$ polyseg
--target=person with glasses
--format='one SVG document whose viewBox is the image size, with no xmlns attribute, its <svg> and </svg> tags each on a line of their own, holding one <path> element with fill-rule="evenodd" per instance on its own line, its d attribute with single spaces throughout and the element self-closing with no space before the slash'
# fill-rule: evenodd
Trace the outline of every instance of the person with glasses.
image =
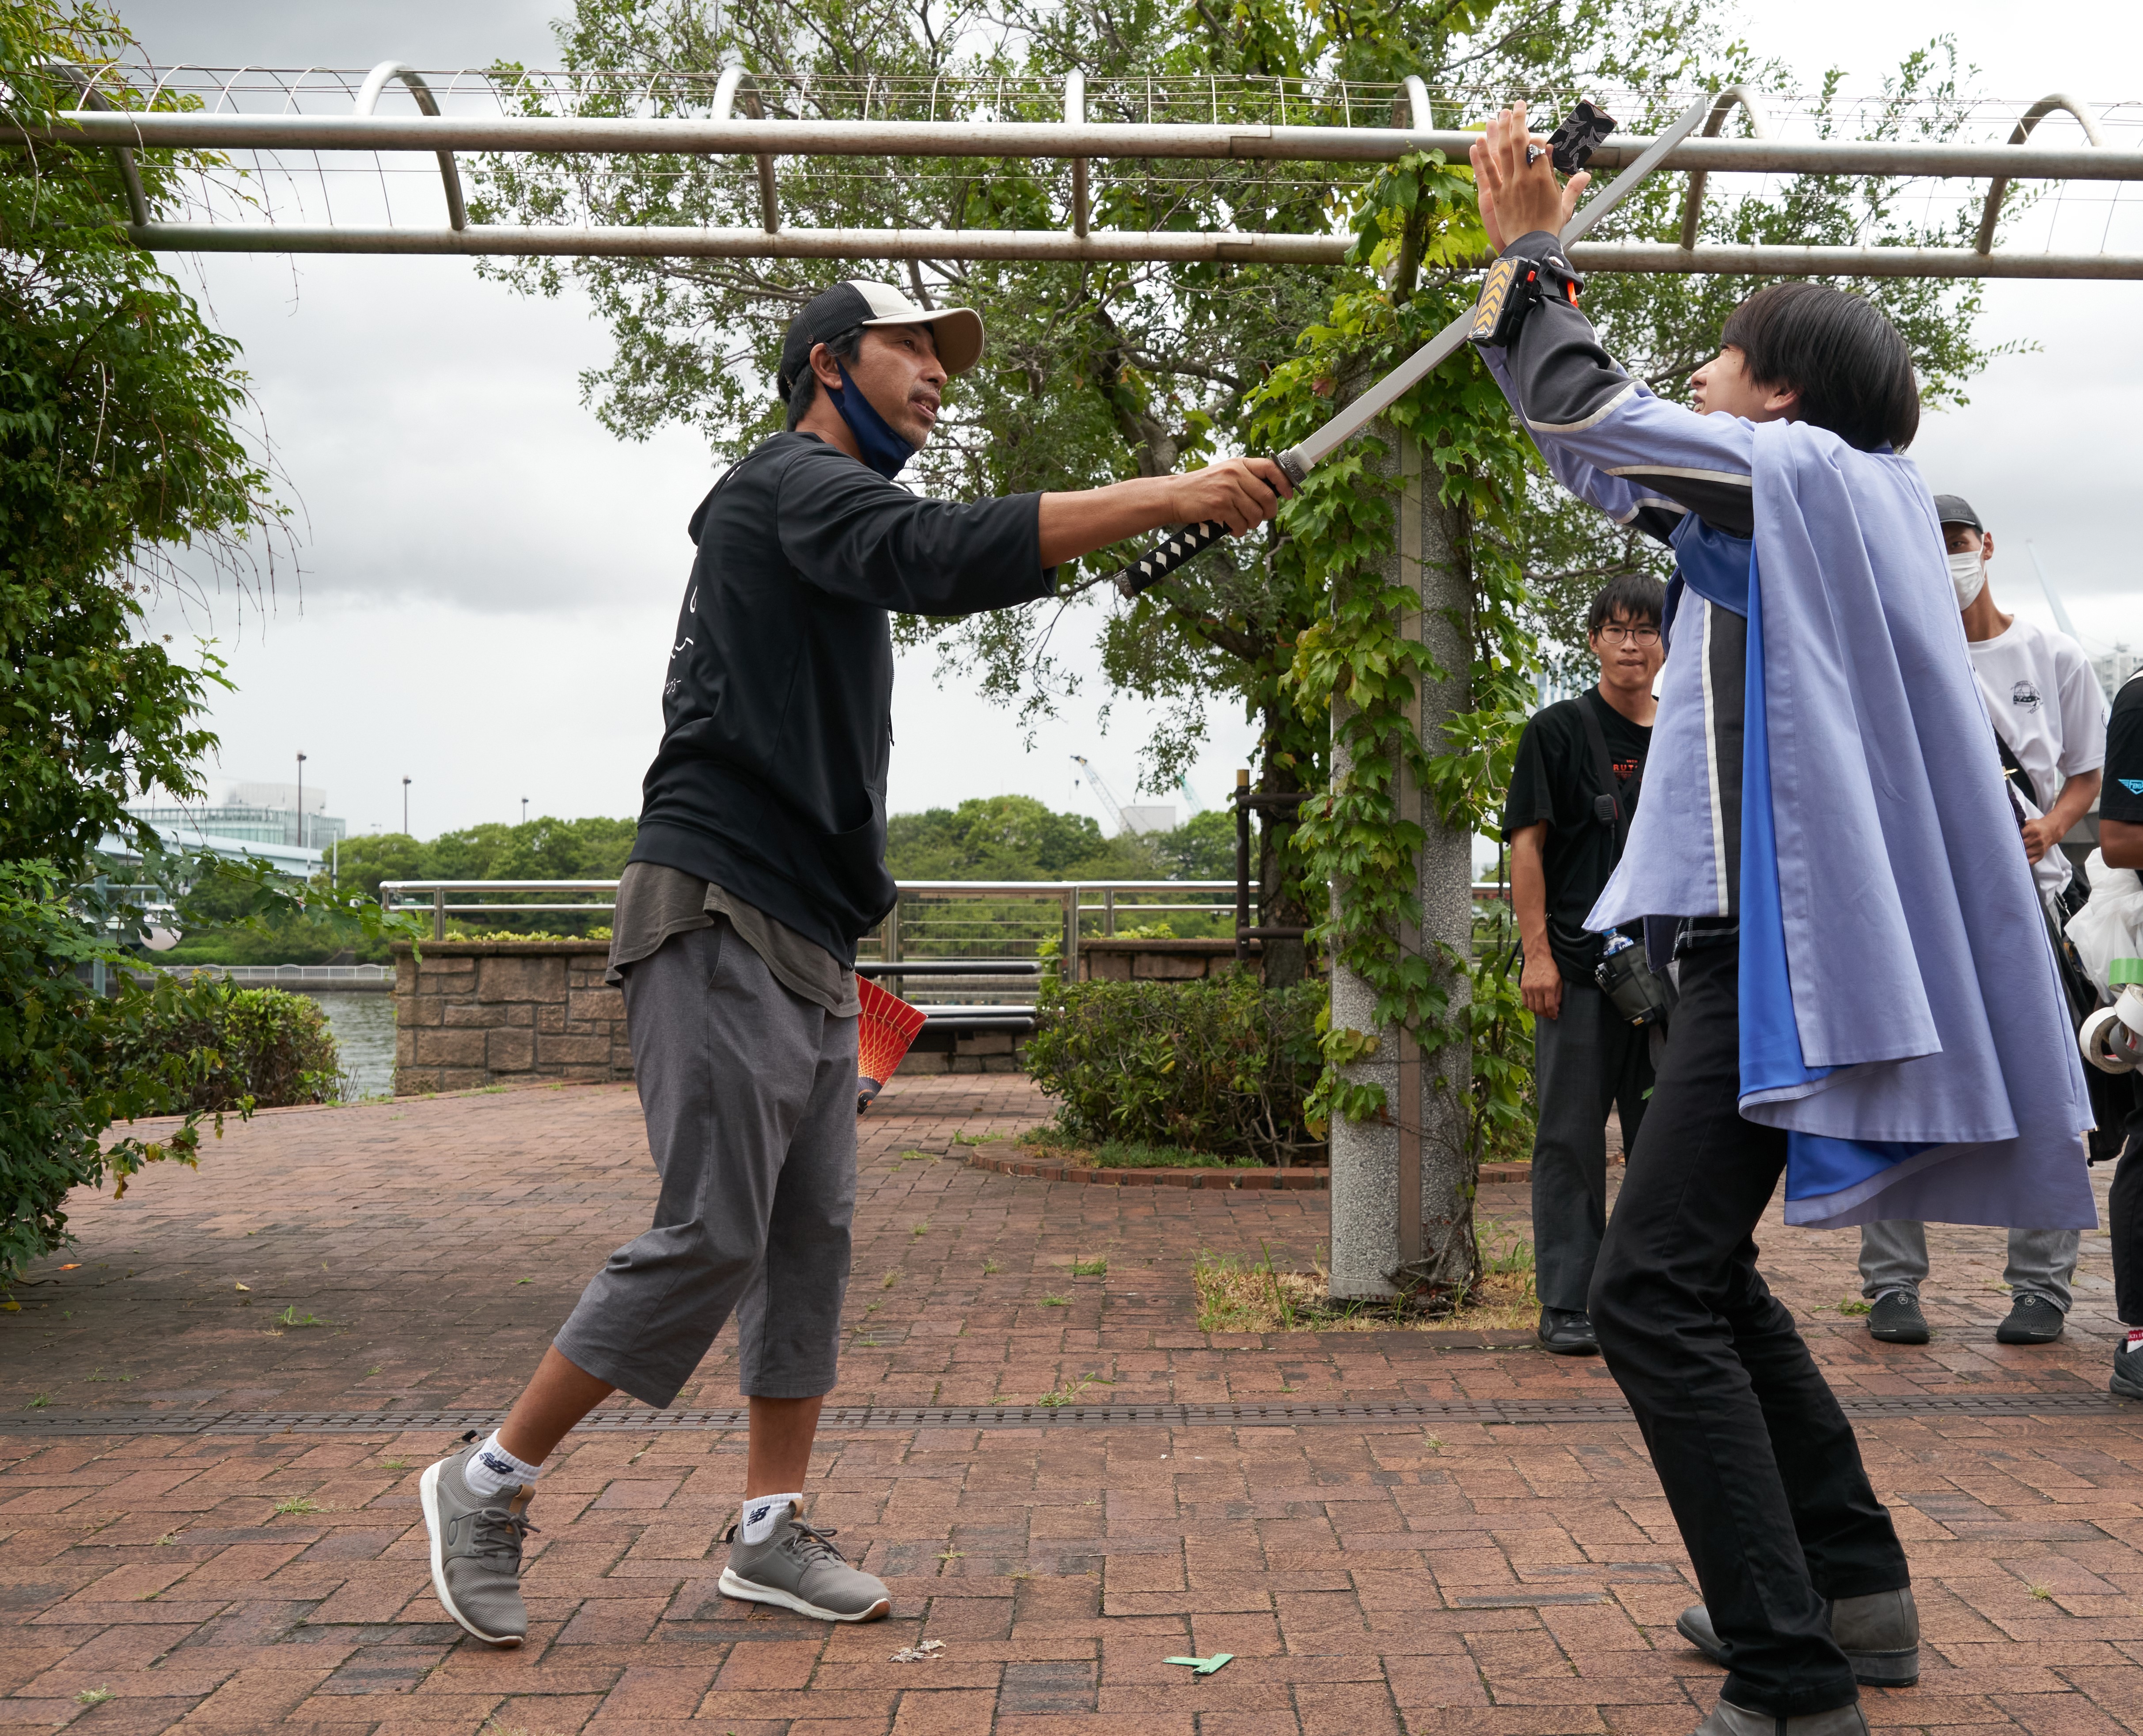
<svg viewBox="0 0 2143 1736">
<path fill-rule="evenodd" d="M 1531 1175 L 1540 1343 L 1553 1354 L 1589 1355 L 1599 1349 L 1586 1303 L 1606 1224 L 1606 1115 L 1616 1109 L 1625 1150 L 1634 1144 L 1653 1081 L 1648 1033 L 1618 1013 L 1594 978 L 1607 939 L 1584 923 L 1616 868 L 1636 803 L 1656 708 L 1652 685 L 1665 658 L 1659 630 L 1665 588 L 1646 574 L 1620 576 L 1591 602 L 1587 640 L 1601 672 L 1595 687 L 1542 709 L 1527 724 L 1517 750 L 1501 829 L 1511 851 L 1511 891 L 1523 951 L 1522 997 L 1535 1019 L 1537 1128 Z"/>
</svg>

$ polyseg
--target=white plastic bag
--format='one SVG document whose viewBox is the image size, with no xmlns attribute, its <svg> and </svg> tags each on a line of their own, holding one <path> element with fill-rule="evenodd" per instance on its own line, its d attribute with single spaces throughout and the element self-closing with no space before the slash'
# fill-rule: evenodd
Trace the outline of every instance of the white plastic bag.
<svg viewBox="0 0 2143 1736">
<path fill-rule="evenodd" d="M 2108 980 L 2109 964 L 2116 958 L 2143 957 L 2143 881 L 2134 870 L 2109 867 L 2100 851 L 2094 849 L 2086 863 L 2090 888 L 2088 903 L 2066 925 L 2066 932 L 2092 980 L 2110 998 L 2113 992 Z"/>
</svg>

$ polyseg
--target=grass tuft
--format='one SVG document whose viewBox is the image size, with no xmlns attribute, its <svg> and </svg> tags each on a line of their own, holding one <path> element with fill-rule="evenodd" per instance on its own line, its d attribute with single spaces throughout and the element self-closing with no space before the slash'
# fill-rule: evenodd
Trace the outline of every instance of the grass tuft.
<svg viewBox="0 0 2143 1736">
<path fill-rule="evenodd" d="M 1479 1232 L 1484 1276 L 1464 1308 L 1436 1317 L 1403 1308 L 1390 1301 L 1332 1299 L 1325 1271 L 1302 1273 L 1278 1270 L 1267 1248 L 1258 1263 L 1203 1251 L 1192 1268 L 1201 1331 L 1263 1333 L 1403 1329 L 1424 1331 L 1522 1329 L 1536 1324 L 1539 1303 L 1533 1286 L 1532 1245 L 1492 1219 Z"/>
<path fill-rule="evenodd" d="M 308 1514 L 321 1511 L 318 1504 L 305 1497 L 293 1496 L 277 1501 L 273 1509 L 274 1513 L 280 1515 L 295 1515 Z"/>
</svg>

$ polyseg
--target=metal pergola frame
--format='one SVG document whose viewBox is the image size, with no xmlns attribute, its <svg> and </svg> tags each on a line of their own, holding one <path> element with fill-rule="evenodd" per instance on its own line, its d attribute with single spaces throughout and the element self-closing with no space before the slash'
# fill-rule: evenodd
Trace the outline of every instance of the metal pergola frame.
<svg viewBox="0 0 2143 1736">
<path fill-rule="evenodd" d="M 195 252 L 790 259 L 1034 260 L 1331 265 L 1344 256 L 1349 236 L 1265 232 L 1096 230 L 1089 225 L 1086 166 L 1095 158 L 1375 163 L 1432 149 L 1461 160 L 1478 134 L 1435 126 L 1428 93 L 1418 77 L 1405 79 L 1390 127 L 1090 123 L 1082 74 L 1067 77 L 1062 122 L 768 118 L 751 73 L 732 65 L 720 77 L 705 119 L 445 116 L 420 72 L 392 60 L 371 70 L 348 115 L 113 109 L 96 88 L 105 75 L 81 75 L 82 104 L 46 125 L 16 128 L 17 140 L 111 146 L 120 159 L 132 209 L 129 236 L 143 249 Z M 2012 181 L 2143 181 L 2143 151 L 2111 147 L 2086 106 L 2063 92 L 2041 98 L 2017 123 L 2007 144 L 1788 140 L 1774 136 L 1755 91 L 1737 85 L 1720 92 L 1703 133 L 1673 147 L 1660 166 L 1690 174 L 1678 245 L 1616 240 L 1578 245 L 1572 260 L 1584 272 L 2130 279 L 2143 278 L 2143 255 L 1995 251 L 1992 243 L 2003 198 Z M 151 221 L 131 156 L 137 149 L 425 151 L 438 156 L 449 219 L 444 228 Z M 455 154 L 460 152 L 752 156 L 758 165 L 760 228 L 473 225 L 467 218 Z M 786 229 L 781 224 L 777 161 L 783 156 L 1068 160 L 1073 190 L 1066 228 L 1044 230 Z M 1705 245 L 1696 240 L 1708 179 L 1717 174 L 1812 174 L 1878 178 L 1984 178 L 1991 183 L 1972 248 Z M 2088 145 L 2022 150 L 2042 120 L 2059 111 L 2081 121 Z M 1611 171 L 1636 159 L 1651 141 L 1625 136 L 1602 146 L 1593 162 Z M 379 98 L 393 81 L 408 86 L 421 111 L 414 116 L 378 114 Z M 1717 136 L 1735 107 L 1747 112 L 1752 137 Z"/>
</svg>

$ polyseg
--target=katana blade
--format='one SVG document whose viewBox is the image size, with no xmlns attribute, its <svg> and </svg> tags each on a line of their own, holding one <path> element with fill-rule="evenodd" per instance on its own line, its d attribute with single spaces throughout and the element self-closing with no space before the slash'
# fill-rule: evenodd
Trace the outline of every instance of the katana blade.
<svg viewBox="0 0 2143 1736">
<path fill-rule="evenodd" d="M 1275 462 L 1298 486 L 1315 466 L 1397 401 L 1464 344 L 1476 311 L 1470 306 L 1392 371 L 1305 439 L 1279 455 Z M 1575 215 L 1558 237 L 1566 248 L 1580 240 L 1631 194 L 1675 146 L 1705 121 L 1714 99 L 1708 94 L 1695 101 L 1621 175 Z M 1122 596 L 1134 597 L 1226 535 L 1225 526 L 1210 521 L 1180 530 L 1119 572 L 1113 581 Z"/>
</svg>

